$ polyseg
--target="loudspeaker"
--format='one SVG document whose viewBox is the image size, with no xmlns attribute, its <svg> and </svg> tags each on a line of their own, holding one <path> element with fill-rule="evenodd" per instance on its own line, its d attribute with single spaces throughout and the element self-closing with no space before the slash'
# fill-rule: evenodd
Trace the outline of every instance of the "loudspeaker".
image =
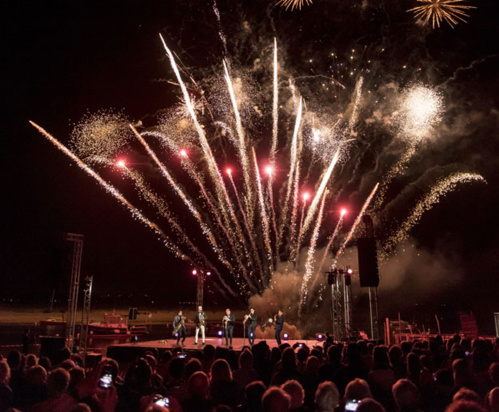
<svg viewBox="0 0 499 412">
<path fill-rule="evenodd" d="M 377 287 L 379 284 L 379 278 L 377 258 L 376 242 L 375 238 L 359 238 L 357 242 L 358 252 L 360 286 L 363 287 Z"/>
</svg>

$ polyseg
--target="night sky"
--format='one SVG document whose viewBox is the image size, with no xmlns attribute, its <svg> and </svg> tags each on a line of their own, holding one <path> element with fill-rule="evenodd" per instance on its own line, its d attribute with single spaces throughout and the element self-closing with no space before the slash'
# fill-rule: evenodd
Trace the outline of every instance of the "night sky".
<svg viewBox="0 0 499 412">
<path fill-rule="evenodd" d="M 130 218 L 129 213 L 29 125 L 28 120 L 34 120 L 66 145 L 74 125 L 86 114 L 109 108 L 123 111 L 132 120 L 150 124 L 157 112 L 179 102 L 178 88 L 165 80 L 176 81 L 158 36 L 160 32 L 196 81 L 220 71 L 224 54 L 211 1 L 182 0 L 144 1 L 18 1 L 2 2 L 3 52 L 2 206 L 3 212 L 1 255 L 2 297 L 47 302 L 53 286 L 63 284 L 65 245 L 63 232 L 84 233 L 83 275 L 95 275 L 95 294 L 149 294 L 158 305 L 194 299 L 195 285 L 188 265 L 173 259 L 151 231 Z M 416 305 L 448 303 L 455 310 L 473 310 L 489 332 L 493 311 L 499 311 L 499 228 L 499 218 L 495 208 L 499 197 L 499 107 L 498 7 L 495 0 L 469 1 L 478 8 L 469 12 L 468 24 L 460 23 L 452 30 L 445 22 L 439 30 L 418 24 L 407 10 L 417 4 L 412 0 L 315 1 L 313 5 L 293 12 L 272 5 L 271 0 L 227 0 L 218 2 L 231 63 L 252 72 L 266 99 L 272 69 L 264 67 L 275 35 L 278 40 L 281 77 L 330 76 L 331 50 L 345 62 L 352 49 L 363 50 L 363 61 L 372 60 L 371 75 L 366 75 L 367 88 L 374 90 L 395 83 L 401 87 L 417 80 L 441 89 L 445 103 L 444 117 L 431 139 L 423 143 L 405 173 L 395 181 L 388 195 L 407 210 L 397 193 L 423 190 L 428 179 L 453 171 L 480 172 L 488 184 L 464 184 L 441 200 L 410 233 L 410 240 L 425 262 L 400 253 L 400 267 L 391 265 L 379 291 L 392 305 L 382 304 L 392 316 L 400 308 L 409 312 Z M 358 210 L 371 184 L 394 153 L 374 147 L 372 153 L 343 166 L 340 201 Z M 317 83 L 298 83 L 311 110 L 321 102 L 335 104 L 332 97 L 317 89 Z M 109 168 L 101 176 L 127 191 L 126 182 Z M 366 126 L 358 137 L 367 148 L 369 139 L 382 139 Z M 343 80 L 351 94 L 355 80 Z M 355 172 L 353 162 L 359 162 L 365 172 Z M 393 223 L 398 212 L 387 215 Z"/>
</svg>

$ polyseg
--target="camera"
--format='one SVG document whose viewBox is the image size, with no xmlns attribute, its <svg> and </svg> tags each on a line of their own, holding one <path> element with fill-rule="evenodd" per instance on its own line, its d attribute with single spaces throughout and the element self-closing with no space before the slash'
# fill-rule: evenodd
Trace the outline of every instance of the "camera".
<svg viewBox="0 0 499 412">
<path fill-rule="evenodd" d="M 348 400 L 345 405 L 345 411 L 356 411 L 359 405 L 360 401 L 361 400 Z"/>
</svg>

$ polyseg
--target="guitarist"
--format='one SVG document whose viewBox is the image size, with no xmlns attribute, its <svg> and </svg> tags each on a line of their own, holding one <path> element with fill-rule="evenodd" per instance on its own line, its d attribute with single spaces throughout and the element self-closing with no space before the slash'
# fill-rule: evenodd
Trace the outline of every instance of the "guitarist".
<svg viewBox="0 0 499 412">
<path fill-rule="evenodd" d="M 181 344 L 184 345 L 186 337 L 185 319 L 183 316 L 183 312 L 180 310 L 174 318 L 173 325 L 174 330 L 179 326 L 180 326 L 179 330 L 177 332 L 177 340 L 176 344 L 178 347 L 180 339 L 182 336 L 182 340 Z"/>
<path fill-rule="evenodd" d="M 205 345 L 205 329 L 207 317 L 203 310 L 202 306 L 200 305 L 199 304 L 198 308 L 194 321 L 196 325 L 195 336 L 195 343 L 193 344 L 197 345 L 198 341 L 199 331 L 201 331 L 202 339 L 202 344 Z"/>
</svg>

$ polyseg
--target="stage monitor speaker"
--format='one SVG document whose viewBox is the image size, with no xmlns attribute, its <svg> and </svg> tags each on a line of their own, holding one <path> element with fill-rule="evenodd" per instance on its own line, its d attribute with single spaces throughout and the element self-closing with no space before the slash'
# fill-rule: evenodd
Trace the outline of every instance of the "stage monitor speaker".
<svg viewBox="0 0 499 412">
<path fill-rule="evenodd" d="M 359 238 L 357 242 L 358 252 L 360 286 L 363 287 L 377 287 L 379 284 L 379 278 L 377 258 L 376 242 L 375 238 Z"/>
</svg>

